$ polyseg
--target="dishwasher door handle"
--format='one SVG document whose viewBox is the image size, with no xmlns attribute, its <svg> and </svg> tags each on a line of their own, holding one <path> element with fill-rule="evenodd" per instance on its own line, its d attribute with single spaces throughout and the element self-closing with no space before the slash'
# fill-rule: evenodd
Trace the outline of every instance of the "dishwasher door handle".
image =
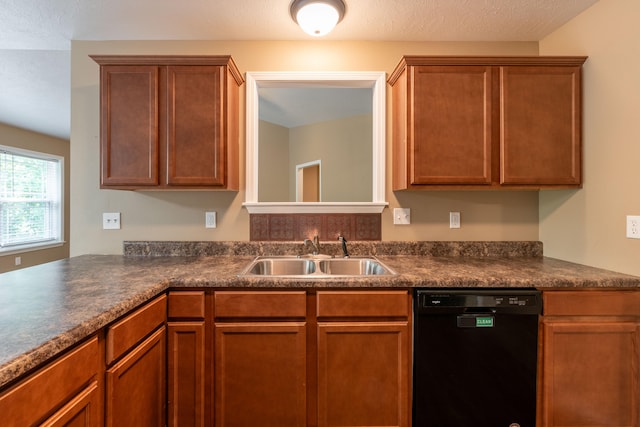
<svg viewBox="0 0 640 427">
<path fill-rule="evenodd" d="M 493 314 L 497 312 L 497 308 L 487 307 L 466 307 L 463 312 L 463 314 Z"/>
</svg>

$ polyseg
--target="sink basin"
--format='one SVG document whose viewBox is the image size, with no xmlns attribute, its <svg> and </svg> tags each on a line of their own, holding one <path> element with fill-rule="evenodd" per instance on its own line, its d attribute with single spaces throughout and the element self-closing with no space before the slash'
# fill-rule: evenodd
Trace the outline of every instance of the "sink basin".
<svg viewBox="0 0 640 427">
<path fill-rule="evenodd" d="M 262 256 L 255 259 L 244 269 L 240 276 L 245 277 L 257 276 L 307 278 L 313 279 L 324 278 L 347 277 L 378 276 L 394 276 L 395 272 L 374 257 L 336 258 L 328 258 L 324 256 L 310 257 L 276 256 L 272 257 Z"/>
<path fill-rule="evenodd" d="M 322 273 L 333 275 L 353 276 L 374 275 L 389 275 L 393 274 L 389 268 L 385 266 L 379 261 L 373 258 L 344 258 L 342 259 L 337 259 L 323 260 L 319 261 L 319 268 Z"/>
<path fill-rule="evenodd" d="M 296 276 L 312 274 L 316 271 L 316 265 L 314 261 L 309 259 L 287 258 L 256 258 L 246 270 L 244 274 L 247 275 L 274 276 Z"/>
</svg>

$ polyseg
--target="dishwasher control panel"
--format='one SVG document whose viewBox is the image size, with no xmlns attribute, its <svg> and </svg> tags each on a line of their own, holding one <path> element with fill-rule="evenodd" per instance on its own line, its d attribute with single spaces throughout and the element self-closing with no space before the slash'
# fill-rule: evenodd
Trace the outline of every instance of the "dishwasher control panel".
<svg viewBox="0 0 640 427">
<path fill-rule="evenodd" d="M 469 311 L 476 309 L 484 309 L 494 312 L 515 312 L 525 314 L 539 314 L 541 310 L 541 297 L 539 291 L 533 290 L 419 290 L 415 292 L 418 311 L 434 312 L 444 310 L 458 310 L 463 309 Z"/>
</svg>

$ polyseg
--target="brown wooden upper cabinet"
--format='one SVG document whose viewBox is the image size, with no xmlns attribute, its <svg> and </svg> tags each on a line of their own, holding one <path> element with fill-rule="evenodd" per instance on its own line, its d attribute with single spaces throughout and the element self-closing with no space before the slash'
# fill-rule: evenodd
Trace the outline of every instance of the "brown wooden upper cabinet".
<svg viewBox="0 0 640 427">
<path fill-rule="evenodd" d="M 581 186 L 581 67 L 587 57 L 427 57 L 405 56 L 387 81 L 392 87 L 393 190 L 438 188 L 453 189 L 496 188 L 576 188 Z"/>
<path fill-rule="evenodd" d="M 239 134 L 239 87 L 244 81 L 235 64 L 230 56 L 109 56 L 91 55 L 100 66 L 101 146 L 101 188 L 134 190 L 147 189 L 186 189 L 190 188 L 235 190 L 239 188 L 238 156 Z"/>
</svg>

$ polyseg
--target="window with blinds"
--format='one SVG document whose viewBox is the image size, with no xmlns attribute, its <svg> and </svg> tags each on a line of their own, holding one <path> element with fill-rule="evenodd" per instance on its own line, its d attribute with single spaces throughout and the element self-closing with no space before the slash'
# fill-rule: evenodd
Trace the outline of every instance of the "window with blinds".
<svg viewBox="0 0 640 427">
<path fill-rule="evenodd" d="M 0 146 L 0 252 L 17 250 L 62 242 L 62 158 L 57 156 Z"/>
</svg>

